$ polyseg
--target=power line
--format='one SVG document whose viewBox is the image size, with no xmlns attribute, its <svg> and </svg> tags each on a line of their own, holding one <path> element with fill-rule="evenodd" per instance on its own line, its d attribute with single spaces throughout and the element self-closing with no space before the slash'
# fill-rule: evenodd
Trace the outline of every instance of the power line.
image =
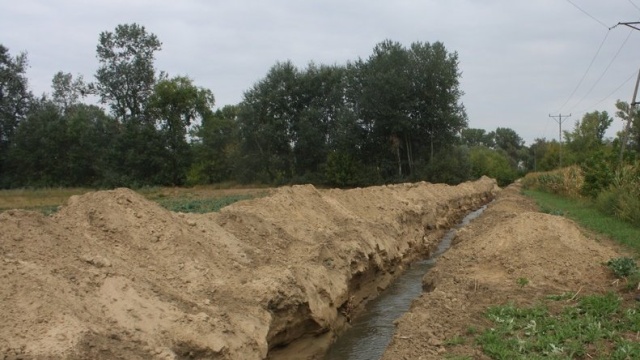
<svg viewBox="0 0 640 360">
<path fill-rule="evenodd" d="M 574 3 L 570 0 L 565 0 L 569 3 L 582 12 L 589 17 L 603 26 L 608 29 L 609 29 L 609 26 L 608 26 L 603 22 L 592 15 Z"/>
<path fill-rule="evenodd" d="M 557 112 L 560 112 L 567 104 L 570 101 L 577 91 L 582 84 L 600 52 L 607 39 L 609 35 L 609 31 L 607 31 L 604 37 L 597 50 L 584 73 L 576 86 Z"/>
<path fill-rule="evenodd" d="M 583 110 L 578 111 L 578 113 L 584 113 L 588 110 L 593 108 L 597 106 L 608 99 L 625 85 L 636 75 L 636 71 L 634 71 L 626 80 L 612 91 L 605 97 L 600 100 L 596 103 L 584 108 Z"/>
<path fill-rule="evenodd" d="M 624 47 L 629 39 L 633 30 L 631 29 L 629 33 L 615 54 L 611 60 L 602 73 L 595 82 L 592 86 L 587 92 L 577 103 L 572 106 L 570 110 L 574 109 L 586 99 L 586 98 L 593 90 L 607 73 L 613 63 L 617 58 L 621 51 Z"/>
<path fill-rule="evenodd" d="M 627 1 L 632 5 L 638 10 L 640 11 L 640 7 L 637 6 L 633 1 L 629 0 Z"/>
</svg>

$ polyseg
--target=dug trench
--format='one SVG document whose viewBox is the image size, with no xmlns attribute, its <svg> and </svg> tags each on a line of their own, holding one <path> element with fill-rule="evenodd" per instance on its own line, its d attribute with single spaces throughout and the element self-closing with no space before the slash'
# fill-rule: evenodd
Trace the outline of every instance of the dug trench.
<svg viewBox="0 0 640 360">
<path fill-rule="evenodd" d="M 280 359 L 321 358 L 328 345 L 358 312 L 397 277 L 410 262 L 428 256 L 446 230 L 470 211 L 490 201 L 499 190 L 493 179 L 484 178 L 455 186 L 421 183 L 344 190 L 319 190 L 310 185 L 279 188 L 266 197 L 235 203 L 218 213 L 200 214 L 171 213 L 128 189 L 97 192 L 71 198 L 57 213 L 51 216 L 16 209 L 0 214 L 0 342 L 0 358 L 95 359 Z"/>
</svg>

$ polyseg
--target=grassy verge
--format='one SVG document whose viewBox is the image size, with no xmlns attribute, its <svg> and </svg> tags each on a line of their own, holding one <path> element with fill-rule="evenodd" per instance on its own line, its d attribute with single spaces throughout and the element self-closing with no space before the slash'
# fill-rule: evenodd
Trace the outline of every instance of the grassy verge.
<svg viewBox="0 0 640 360">
<path fill-rule="evenodd" d="M 539 191 L 529 190 L 524 190 L 524 194 L 535 199 L 542 212 L 558 215 L 562 215 L 575 221 L 583 227 L 588 229 L 608 236 L 638 253 L 640 253 L 640 227 L 633 225 L 610 216 L 605 215 L 598 211 L 593 204 L 584 200 L 575 200 Z"/>
<path fill-rule="evenodd" d="M 640 306 L 630 307 L 623 306 L 623 300 L 613 292 L 602 295 L 590 295 L 575 299 L 572 294 L 562 294 L 548 297 L 536 306 L 528 307 L 517 307 L 512 304 L 495 306 L 488 309 L 485 315 L 492 327 L 480 331 L 472 329 L 468 332 L 473 340 L 488 357 L 495 359 L 578 359 L 585 358 L 608 359 L 640 359 Z"/>
<path fill-rule="evenodd" d="M 623 279 L 627 286 L 622 288 L 621 293 L 587 294 L 581 296 L 571 293 L 551 295 L 539 300 L 536 306 L 520 306 L 510 303 L 493 306 L 484 312 L 486 323 L 479 327 L 470 327 L 465 334 L 456 336 L 445 343 L 449 351 L 455 353 L 458 346 L 477 346 L 488 358 L 496 359 L 640 359 L 640 302 L 634 300 L 633 294 L 640 279 L 640 273 L 634 259 L 626 258 L 611 259 L 607 264 L 616 277 Z M 568 217 L 584 227 L 612 238 L 636 253 L 640 253 L 640 228 L 602 214 L 589 202 L 566 198 L 539 191 L 525 190 L 525 195 L 534 198 L 543 212 Z M 447 359 L 472 359 L 468 357 L 453 355 Z M 523 280 L 521 286 L 527 284 Z"/>
</svg>

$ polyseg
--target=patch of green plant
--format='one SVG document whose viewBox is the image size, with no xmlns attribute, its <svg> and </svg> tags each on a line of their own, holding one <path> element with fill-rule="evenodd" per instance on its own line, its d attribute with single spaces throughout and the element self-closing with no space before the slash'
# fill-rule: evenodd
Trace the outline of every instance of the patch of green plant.
<svg viewBox="0 0 640 360">
<path fill-rule="evenodd" d="M 622 301 L 614 292 L 601 295 L 590 295 L 574 300 L 569 299 L 571 303 L 564 307 L 553 311 L 544 303 L 528 307 L 520 307 L 510 304 L 491 307 L 484 314 L 491 323 L 490 327 L 480 331 L 475 337 L 475 341 L 487 356 L 494 359 L 534 359 L 538 358 L 561 359 L 583 358 L 632 359 L 639 358 L 640 343 L 629 340 L 632 333 L 634 338 L 640 330 L 640 306 L 626 308 L 622 305 Z M 566 293 L 549 300 L 565 299 L 571 293 Z"/>
<path fill-rule="evenodd" d="M 627 257 L 620 257 L 618 258 L 610 259 L 606 264 L 612 271 L 617 278 L 626 278 L 638 271 L 638 267 L 634 259 Z"/>
<path fill-rule="evenodd" d="M 224 207 L 239 201 L 253 198 L 256 196 L 250 195 L 232 195 L 234 196 L 229 196 L 217 198 L 193 199 L 186 198 L 184 199 L 171 199 L 163 198 L 155 199 L 160 205 L 171 211 L 189 213 L 201 213 L 216 212 Z"/>
<path fill-rule="evenodd" d="M 573 298 L 574 296 L 574 294 L 570 292 L 565 292 L 565 293 L 557 295 L 549 295 L 545 297 L 545 299 L 550 300 L 557 301 L 568 300 Z"/>
<path fill-rule="evenodd" d="M 446 340 L 445 343 L 446 346 L 452 346 L 461 345 L 465 343 L 465 338 L 461 336 L 458 335 Z"/>
<path fill-rule="evenodd" d="M 624 288 L 627 291 L 640 290 L 640 271 L 637 271 L 626 278 L 626 284 Z"/>
<path fill-rule="evenodd" d="M 521 277 L 517 279 L 516 282 L 520 287 L 523 287 L 529 284 L 529 280 L 528 279 L 524 277 Z"/>
<path fill-rule="evenodd" d="M 626 222 L 609 215 L 604 214 L 597 209 L 595 205 L 587 201 L 570 199 L 540 191 L 530 190 L 524 190 L 523 193 L 536 201 L 539 207 L 549 213 L 556 211 L 562 211 L 565 216 L 575 221 L 585 228 L 606 235 L 636 251 L 640 251 L 640 225 Z"/>
</svg>

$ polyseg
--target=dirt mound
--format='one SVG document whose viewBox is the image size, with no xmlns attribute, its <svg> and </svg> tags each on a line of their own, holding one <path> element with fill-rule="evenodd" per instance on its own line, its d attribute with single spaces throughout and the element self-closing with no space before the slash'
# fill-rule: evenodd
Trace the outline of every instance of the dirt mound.
<svg viewBox="0 0 640 360">
<path fill-rule="evenodd" d="M 494 181 L 486 178 L 454 187 L 421 183 L 348 190 L 319 191 L 310 185 L 281 188 L 268 197 L 237 203 L 217 213 L 200 215 L 173 213 L 127 189 L 91 193 L 73 198 L 55 215 L 48 217 L 36 213 L 16 210 L 0 214 L 0 341 L 0 354 L 8 358 L 183 359 L 191 358 L 262 359 L 268 356 L 286 358 L 289 344 L 304 344 L 304 339 L 327 343 L 356 310 L 390 282 L 408 261 L 430 252 L 443 229 L 470 209 L 488 201 L 498 189 Z"/>
<path fill-rule="evenodd" d="M 592 293 L 605 291 L 611 284 L 609 271 L 602 264 L 611 258 L 621 256 L 609 245 L 600 243 L 586 236 L 572 221 L 562 217 L 534 212 L 534 204 L 519 193 L 519 186 L 513 185 L 500 193 L 484 214 L 458 233 L 453 247 L 439 259 L 436 265 L 423 279 L 423 288 L 427 291 L 412 304 L 411 311 L 398 320 L 396 334 L 385 354 L 384 359 L 412 358 L 437 359 L 443 358 L 445 340 L 464 333 L 472 324 L 483 324 L 482 314 L 488 306 L 505 303 L 511 301 L 520 304 L 531 304 L 544 295 L 568 292 Z M 464 355 L 479 358 L 485 358 L 470 347 Z"/>
</svg>

